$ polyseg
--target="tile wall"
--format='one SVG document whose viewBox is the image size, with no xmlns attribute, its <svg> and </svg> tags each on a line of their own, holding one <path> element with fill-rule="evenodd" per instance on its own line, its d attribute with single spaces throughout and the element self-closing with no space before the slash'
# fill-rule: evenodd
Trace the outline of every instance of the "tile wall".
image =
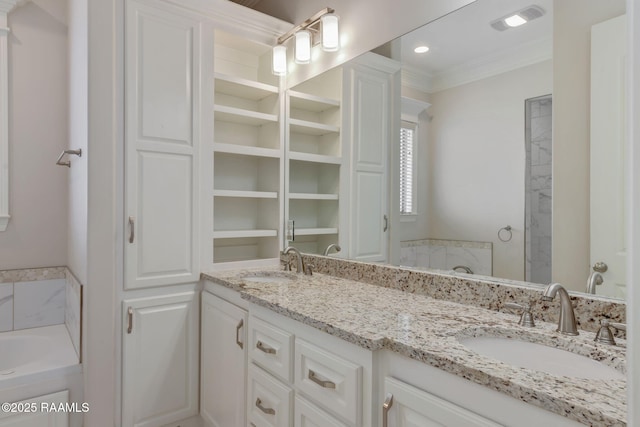
<svg viewBox="0 0 640 427">
<path fill-rule="evenodd" d="M 471 269 L 474 274 L 487 275 L 492 275 L 492 243 L 486 242 L 457 241 L 436 239 L 425 239 L 401 242 L 400 257 L 400 262 L 402 266 L 443 270 L 451 270 L 457 266 L 465 266 Z"/>
<path fill-rule="evenodd" d="M 77 353 L 80 354 L 80 338 L 82 287 L 66 267 L 45 268 L 12 270 L 0 270 L 0 332 L 48 326 L 61 324 L 65 324 Z"/>
<path fill-rule="evenodd" d="M 528 114 L 526 128 L 526 154 L 527 158 L 526 169 L 527 178 L 525 182 L 526 200 L 525 204 L 526 262 L 526 280 L 535 283 L 547 283 L 551 282 L 552 255 L 551 251 L 552 243 L 552 100 L 550 96 L 528 101 Z"/>
</svg>

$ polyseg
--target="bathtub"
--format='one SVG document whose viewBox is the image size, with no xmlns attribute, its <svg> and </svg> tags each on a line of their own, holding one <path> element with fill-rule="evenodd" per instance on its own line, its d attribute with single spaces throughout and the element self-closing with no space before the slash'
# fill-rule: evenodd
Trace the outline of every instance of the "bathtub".
<svg viewBox="0 0 640 427">
<path fill-rule="evenodd" d="M 68 333 L 66 326 L 62 324 L 58 325 L 0 333 L 0 402 L 18 402 L 67 390 L 69 397 L 69 402 L 83 402 L 82 367 Z M 82 414 L 70 414 L 70 426 L 82 426 Z M 4 425 L 0 419 L 0 426 Z"/>
</svg>

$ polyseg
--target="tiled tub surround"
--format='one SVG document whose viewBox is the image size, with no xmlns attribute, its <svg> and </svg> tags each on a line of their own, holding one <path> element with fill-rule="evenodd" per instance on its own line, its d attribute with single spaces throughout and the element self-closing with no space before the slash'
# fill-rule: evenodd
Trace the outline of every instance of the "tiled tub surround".
<svg viewBox="0 0 640 427">
<path fill-rule="evenodd" d="M 626 416 L 626 380 L 590 380 L 556 376 L 509 365 L 478 355 L 459 343 L 458 338 L 472 335 L 527 336 L 527 340 L 554 345 L 596 358 L 618 369 L 621 373 L 625 373 L 624 346 L 612 347 L 593 343 L 594 333 L 582 332 L 580 336 L 568 338 L 555 332 L 555 324 L 541 322 L 533 329 L 525 329 L 517 325 L 517 317 L 509 314 L 493 312 L 482 308 L 445 301 L 375 285 L 319 274 L 307 276 L 288 273 L 295 278 L 288 282 L 264 283 L 245 282 L 244 277 L 255 273 L 255 269 L 202 274 L 205 279 L 240 292 L 242 298 L 367 349 L 373 350 L 387 349 L 446 371 L 521 400 L 588 425 L 624 426 Z M 272 275 L 282 275 L 274 269 Z"/>
<path fill-rule="evenodd" d="M 400 243 L 400 264 L 407 267 L 426 268 L 445 270 L 450 270 L 459 265 L 469 267 L 475 274 L 486 275 L 492 275 L 492 242 L 480 242 L 434 239 L 423 239 L 421 240 L 404 241 Z"/>
<path fill-rule="evenodd" d="M 437 299 L 475 306 L 492 310 L 503 311 L 504 304 L 508 302 L 523 303 L 531 303 L 535 319 L 553 323 L 557 322 L 560 309 L 559 297 L 548 303 L 541 300 L 543 289 L 540 285 L 495 278 L 482 278 L 462 273 L 448 273 L 409 269 L 382 264 L 366 263 L 336 258 L 304 254 L 305 263 L 314 265 L 314 271 L 320 273 L 395 289 L 410 293 L 428 296 Z M 626 303 L 622 300 L 616 300 L 595 295 L 580 294 L 571 296 L 579 329 L 595 332 L 599 328 L 601 319 L 607 318 L 614 322 L 625 323 L 626 313 Z M 624 333 L 618 331 L 615 335 L 624 337 Z M 295 267 L 295 261 L 290 264 Z"/>
<path fill-rule="evenodd" d="M 42 268 L 0 271 L 0 332 L 42 327 L 61 324 L 65 324 L 68 330 L 76 352 L 80 353 L 81 298 L 82 288 L 80 284 L 66 267 L 54 267 L 50 268 Z"/>
</svg>

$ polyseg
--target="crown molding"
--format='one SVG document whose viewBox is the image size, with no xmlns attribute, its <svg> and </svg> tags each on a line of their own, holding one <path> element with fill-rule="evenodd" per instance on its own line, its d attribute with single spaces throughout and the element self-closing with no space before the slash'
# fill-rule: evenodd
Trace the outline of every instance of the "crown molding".
<svg viewBox="0 0 640 427">
<path fill-rule="evenodd" d="M 243 36 L 259 43 L 271 46 L 275 45 L 277 38 L 292 28 L 295 25 L 227 0 L 164 0 L 165 2 L 205 17 L 219 28 L 230 33 Z"/>
<path fill-rule="evenodd" d="M 400 62 L 372 52 L 368 52 L 351 60 L 351 64 L 365 66 L 379 70 L 388 73 L 392 74 L 401 71 L 401 64 Z"/>
<path fill-rule="evenodd" d="M 483 57 L 479 59 L 467 62 L 439 73 L 434 77 L 433 82 L 432 92 L 436 92 L 480 80 L 537 63 L 552 59 L 552 40 L 550 37 L 530 42 L 519 46 L 499 51 Z"/>
<path fill-rule="evenodd" d="M 401 99 L 401 116 L 402 120 L 409 121 L 414 123 L 418 123 L 420 114 L 429 108 L 431 104 L 427 102 L 402 96 Z"/>
<path fill-rule="evenodd" d="M 402 69 L 402 85 L 429 93 L 432 93 L 480 80 L 530 65 L 552 59 L 552 38 L 546 38 L 524 44 L 517 47 L 502 50 L 448 69 L 433 75 L 414 67 L 407 66 Z"/>
<path fill-rule="evenodd" d="M 411 66 L 403 66 L 402 71 L 402 86 L 409 87 L 423 92 L 430 93 L 432 92 L 433 82 L 433 75 L 427 72 Z"/>
</svg>

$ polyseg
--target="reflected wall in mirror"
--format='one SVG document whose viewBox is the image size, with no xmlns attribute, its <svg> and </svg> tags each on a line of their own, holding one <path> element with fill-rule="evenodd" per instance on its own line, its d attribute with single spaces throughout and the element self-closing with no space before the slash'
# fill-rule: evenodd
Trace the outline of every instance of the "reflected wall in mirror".
<svg viewBox="0 0 640 427">
<path fill-rule="evenodd" d="M 404 216 L 397 205 L 401 155 L 395 146 L 390 151 L 389 219 L 392 231 L 380 235 L 389 241 L 387 255 L 377 261 L 427 269 L 434 268 L 544 284 L 557 280 L 573 291 L 586 291 L 589 278 L 596 280 L 592 267 L 598 260 L 610 265 L 608 272 L 600 272 L 604 284 L 595 286 L 595 293 L 624 299 L 624 277 L 618 279 L 620 253 L 624 254 L 624 229 L 619 223 L 624 181 L 616 176 L 594 196 L 594 184 L 602 178 L 593 171 L 605 163 L 602 151 L 590 160 L 590 150 L 601 145 L 614 163 L 624 158 L 624 138 L 619 131 L 624 113 L 607 105 L 612 102 L 623 105 L 622 99 L 609 96 L 613 91 L 620 95 L 620 83 L 597 75 L 617 58 L 598 59 L 591 49 L 597 38 L 597 25 L 624 14 L 625 1 L 479 0 L 373 51 L 401 63 L 401 84 L 396 97 L 425 103 L 417 114 L 405 114 L 401 119 L 415 122 L 413 212 Z M 345 226 L 349 213 L 340 216 L 340 253 L 333 256 L 356 258 L 352 235 L 357 228 Z M 535 5 L 543 14 L 518 27 L 491 23 Z M 400 135 L 400 108 L 403 103 L 397 102 L 389 122 Z M 597 107 L 591 108 L 595 89 L 590 89 L 593 77 L 602 79 L 594 85 L 603 88 Z M 592 208 L 605 205 L 609 214 L 598 218 Z M 599 230 L 613 242 L 605 244 L 593 230 Z M 608 121 L 602 130 L 591 128 L 604 117 Z M 595 245 L 608 248 L 609 254 L 589 249 Z M 413 51 L 422 45 L 430 48 L 424 54 Z M 341 175 L 351 174 L 349 167 L 342 166 Z M 616 145 L 611 142 L 612 134 L 618 132 Z M 340 199 L 340 211 L 349 205 Z M 615 35 L 606 34 L 609 45 Z"/>
</svg>

